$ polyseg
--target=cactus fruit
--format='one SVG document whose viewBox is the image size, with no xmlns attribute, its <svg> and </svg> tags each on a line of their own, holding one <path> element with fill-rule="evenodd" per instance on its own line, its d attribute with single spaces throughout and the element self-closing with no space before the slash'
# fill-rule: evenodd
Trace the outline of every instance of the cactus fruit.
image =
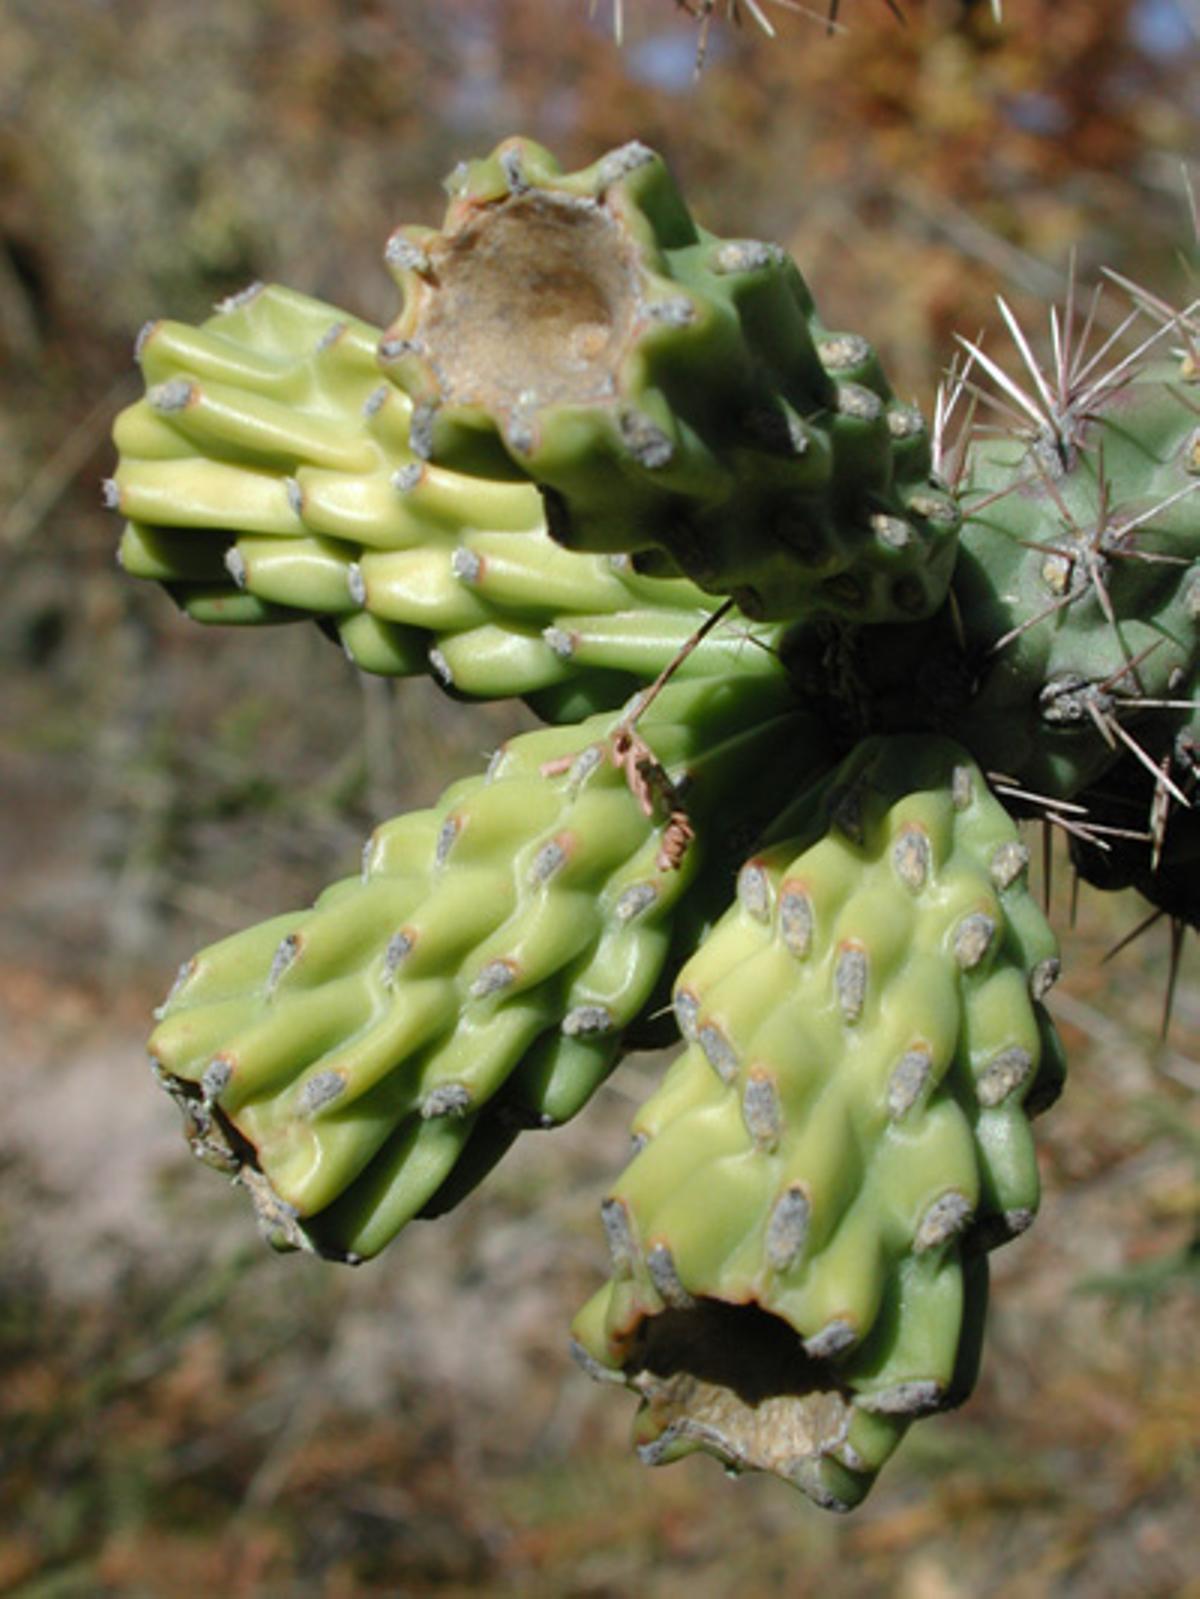
<svg viewBox="0 0 1200 1599">
<path fill-rule="evenodd" d="M 187 613 L 200 621 L 255 624 L 316 617 L 363 670 L 399 676 L 432 671 L 447 686 L 472 696 L 535 694 L 586 679 L 590 708 L 613 707 L 664 667 L 712 607 L 695 585 L 640 576 L 625 559 L 569 554 L 546 537 L 538 493 L 529 485 L 464 477 L 417 460 L 408 447 L 410 401 L 383 378 L 376 359 L 379 331 L 316 300 L 276 287 L 257 286 L 229 301 L 200 329 L 161 320 L 144 328 L 136 349 L 149 392 L 120 416 L 114 431 L 121 459 L 107 490 L 110 503 L 129 518 L 119 550 L 126 571 L 165 583 Z M 771 633 L 739 621 L 707 640 L 688 669 L 712 670 L 740 648 L 749 632 L 770 644 Z"/>
<path fill-rule="evenodd" d="M 404 293 L 403 309 L 378 346 L 382 366 L 413 398 L 411 443 L 418 456 L 467 471 L 528 476 L 542 488 L 552 536 L 575 551 L 630 551 L 649 571 L 681 571 L 711 594 L 731 595 L 748 616 L 776 619 L 820 615 L 870 622 L 927 617 L 943 599 L 953 564 L 959 516 L 953 501 L 931 477 L 929 436 L 918 411 L 894 400 L 873 350 L 859 335 L 825 330 L 794 264 L 776 245 L 717 239 L 696 226 L 659 156 L 633 143 L 578 172 L 565 174 L 546 150 L 518 138 L 453 173 L 444 232 L 404 227 L 388 243 L 388 261 Z"/>
<path fill-rule="evenodd" d="M 633 712 L 515 737 L 499 751 L 485 777 L 458 783 L 432 808 L 383 825 L 366 848 L 362 878 L 333 885 L 312 908 L 233 935 L 186 964 L 149 1046 L 161 1078 L 182 1103 L 196 1151 L 243 1175 L 272 1242 L 358 1259 L 375 1253 L 435 1195 L 468 1145 L 501 1149 L 505 1129 L 560 1123 L 576 1112 L 612 1068 L 625 1030 L 650 998 L 671 946 L 673 922 L 704 869 L 723 870 L 719 811 L 739 784 L 754 783 L 766 818 L 822 753 L 809 718 L 792 708 L 783 682 L 750 676 L 672 682 L 644 711 L 636 736 L 629 733 Z"/>
<path fill-rule="evenodd" d="M 582 1363 L 639 1394 L 638 1448 L 653 1463 L 696 1450 L 784 1477 L 830 1508 L 855 1504 L 914 1419 L 967 1397 L 980 1353 L 990 1250 L 1030 1225 L 1040 1194 L 1029 1120 L 1060 1092 L 1064 1059 L 1042 999 L 1058 971 L 1053 936 L 1026 888 L 1027 857 L 1011 817 L 1041 810 L 1069 830 L 1078 873 L 1102 887 L 1138 886 L 1181 929 L 1200 924 L 1196 837 L 1200 370 L 1186 317 L 1142 298 L 1160 329 L 1111 368 L 1076 332 L 1072 288 L 1046 371 L 1006 310 L 1027 375 L 1024 386 L 973 345 L 930 427 L 894 397 L 864 340 L 824 329 L 796 267 L 774 246 L 718 239 L 696 226 L 658 157 L 635 143 L 568 174 L 538 145 L 516 139 L 455 172 L 444 230 L 399 228 L 386 248 L 405 303 L 384 333 L 306 297 L 257 287 L 198 329 L 156 322 L 138 342 L 149 394 L 120 417 L 110 502 L 128 517 L 121 553 L 128 571 L 162 581 L 194 618 L 254 624 L 315 616 L 366 671 L 434 674 L 465 695 L 523 695 L 552 727 L 511 740 L 487 772 L 375 834 L 362 878 L 205 951 L 185 967 L 151 1042 L 158 1075 L 182 1107 L 193 1147 L 248 1187 L 271 1242 L 348 1260 L 376 1253 L 411 1217 L 445 1212 L 487 1173 L 524 1126 L 555 1126 L 580 1110 L 623 1051 L 683 1033 L 684 1050 L 636 1121 L 638 1152 L 602 1207 L 613 1272 L 574 1323 Z M 982 371 L 1021 426 L 948 428 Z"/>
<path fill-rule="evenodd" d="M 856 1503 L 911 1418 L 960 1401 L 970 1389 L 987 1278 L 980 1254 L 1027 1227 L 1037 1207 L 1038 1180 L 1023 1102 L 1045 1103 L 1057 1089 L 1058 1061 L 1041 1001 L 1058 968 L 1055 941 L 1025 886 L 1026 853 L 1011 821 L 964 750 L 943 741 L 903 737 L 868 741 L 802 800 L 799 835 L 754 854 L 741 869 L 737 901 L 679 975 L 674 1005 L 688 1047 L 634 1122 L 639 1152 L 602 1207 L 614 1278 L 581 1314 L 575 1329 L 589 1370 L 621 1376 L 641 1398 L 639 1451 L 652 1462 L 706 1449 L 733 1467 L 775 1470 L 828 1506 Z"/>
</svg>

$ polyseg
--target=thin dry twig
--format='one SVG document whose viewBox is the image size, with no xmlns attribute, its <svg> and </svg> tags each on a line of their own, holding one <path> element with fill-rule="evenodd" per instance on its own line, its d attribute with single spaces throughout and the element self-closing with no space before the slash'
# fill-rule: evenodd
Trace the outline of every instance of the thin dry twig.
<svg viewBox="0 0 1200 1599">
<path fill-rule="evenodd" d="M 803 17 L 820 25 L 827 36 L 846 32 L 846 26 L 841 19 L 841 0 L 829 0 L 823 10 L 806 4 L 799 0 L 674 0 L 674 6 L 697 24 L 697 43 L 694 74 L 699 77 L 707 60 L 711 29 L 714 19 L 720 15 L 735 27 L 741 27 L 748 16 L 767 38 L 776 38 L 776 29 L 767 10 L 769 6 Z M 614 38 L 619 47 L 624 41 L 626 15 L 625 0 L 612 0 L 612 26 Z M 896 22 L 907 23 L 906 14 L 899 0 L 881 0 Z M 991 0 L 992 15 L 998 23 L 1002 20 L 1002 0 Z M 598 0 L 589 0 L 589 16 L 595 16 Z"/>
</svg>

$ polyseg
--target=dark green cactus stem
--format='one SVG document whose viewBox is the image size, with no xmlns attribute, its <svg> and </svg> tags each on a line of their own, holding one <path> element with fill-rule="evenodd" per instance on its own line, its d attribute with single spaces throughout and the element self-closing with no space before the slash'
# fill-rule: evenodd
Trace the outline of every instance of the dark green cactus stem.
<svg viewBox="0 0 1200 1599">
<path fill-rule="evenodd" d="M 576 1113 L 622 1052 L 622 1036 L 650 998 L 671 951 L 674 919 L 707 870 L 728 870 L 730 817 L 764 821 L 826 756 L 810 719 L 792 709 L 781 681 L 749 676 L 672 682 L 647 707 L 635 734 L 612 713 L 566 728 L 518 736 L 502 748 L 485 777 L 459 782 L 434 809 L 399 818 L 379 829 L 366 851 L 362 878 L 336 884 L 313 907 L 235 935 L 187 963 L 150 1042 L 157 1072 L 181 1103 L 196 1150 L 242 1176 L 272 1243 L 353 1259 L 373 1255 L 423 1207 L 445 1208 L 444 1183 L 461 1190 L 460 1158 L 477 1177 L 521 1126 L 553 1125 Z"/>
<path fill-rule="evenodd" d="M 575 1329 L 588 1369 L 621 1378 L 642 1397 L 639 1450 L 653 1464 L 701 1448 L 736 1468 L 773 1470 L 833 1508 L 856 1503 L 912 1418 L 960 1402 L 971 1388 L 987 1279 L 979 1255 L 1028 1227 L 1038 1206 L 1038 1176 L 1026 1116 L 1058 1094 L 1062 1059 L 1041 1001 L 1058 971 L 1055 941 L 1026 888 L 1027 855 L 1008 817 L 963 749 L 925 736 L 867 741 L 779 824 L 796 835 L 753 855 L 740 871 L 737 902 L 678 976 L 675 1008 L 688 1048 L 634 1122 L 640 1151 L 603 1206 L 614 1278 L 580 1316 Z"/>
<path fill-rule="evenodd" d="M 1174 756 L 1175 737 L 1194 715 L 1200 662 L 1200 382 L 1187 359 L 1157 361 L 1093 383 L 1051 410 L 1040 431 L 1001 440 L 980 435 L 969 445 L 958 490 L 967 515 L 953 591 L 967 656 L 977 670 L 969 709 L 960 720 L 978 757 L 993 769 L 1017 775 L 1029 788 L 1064 798 L 1076 793 L 1137 744 L 1151 765 Z"/>
<path fill-rule="evenodd" d="M 1018 809 L 1029 815 L 1090 793 L 1106 771 L 1128 760 L 1142 766 L 1162 799 L 1183 808 L 1194 786 L 1197 690 L 1200 679 L 1200 389 L 1193 362 L 1187 358 L 1118 365 L 1109 373 L 1072 386 L 1046 408 L 1041 424 L 998 434 L 992 428 L 968 429 L 952 478 L 964 515 L 959 554 L 946 604 L 926 625 L 875 630 L 813 626 L 791 637 L 789 665 L 802 695 L 816 705 L 847 744 L 868 731 L 927 727 L 964 741 Z M 1048 393 L 1053 375 L 1035 369 Z"/>
<path fill-rule="evenodd" d="M 632 143 L 579 172 L 565 173 L 541 146 L 515 138 L 451 175 L 451 202 L 443 232 L 406 227 L 392 236 L 387 258 L 404 292 L 404 308 L 379 345 L 381 364 L 414 399 L 411 442 L 418 456 L 463 470 L 531 477 L 544 492 L 551 535 L 575 551 L 633 552 L 646 570 L 684 573 L 712 594 L 730 594 L 751 617 L 826 615 L 870 622 L 926 617 L 943 599 L 953 562 L 959 517 L 955 503 L 931 477 L 929 436 L 919 412 L 896 401 L 866 340 L 823 328 L 795 264 L 775 245 L 717 238 L 696 226 L 659 156 Z"/>
</svg>

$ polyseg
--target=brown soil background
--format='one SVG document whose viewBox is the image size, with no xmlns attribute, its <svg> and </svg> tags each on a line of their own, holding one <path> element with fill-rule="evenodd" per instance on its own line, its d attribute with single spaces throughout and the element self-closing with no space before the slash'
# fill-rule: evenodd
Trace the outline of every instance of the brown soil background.
<svg viewBox="0 0 1200 1599">
<path fill-rule="evenodd" d="M 1012 0 L 1000 35 L 982 5 L 910 4 L 904 28 L 875 0 L 847 0 L 841 38 L 776 9 L 777 42 L 715 23 L 705 75 L 690 81 L 694 30 L 667 0 L 628 0 L 624 52 L 582 0 L 417 4 L 396 0 L 8 0 L 0 12 L 0 1525 L 0 1593 L 45 1599 L 522 1594 L 537 1599 L 846 1595 L 936 1599 L 1200 1595 L 1200 1411 L 1193 1270 L 1162 1268 L 1195 1237 L 1200 1200 L 1200 967 L 1187 950 L 1168 1041 L 1157 1038 L 1168 938 L 1160 926 L 1104 967 L 1099 958 L 1142 914 L 1136 899 L 1084 893 L 1071 931 L 1067 870 L 1052 885 L 1069 971 L 1053 1003 L 1073 1057 L 1070 1090 L 1042 1128 L 1046 1197 L 1038 1228 L 1000 1255 L 983 1379 L 963 1412 L 919 1425 L 863 1510 L 837 1521 L 771 1480 L 726 1481 L 709 1460 L 648 1473 L 627 1450 L 630 1403 L 589 1383 L 567 1359 L 564 1328 L 605 1267 L 596 1207 L 660 1061 L 628 1063 L 576 1125 L 523 1143 L 454 1217 L 416 1227 L 360 1273 L 266 1253 L 238 1196 L 192 1162 L 143 1064 L 149 1012 L 190 950 L 314 893 L 351 869 L 374 821 L 432 797 L 529 716 L 520 708 L 455 706 L 426 683 L 367 682 L 307 627 L 250 635 L 202 631 L 113 567 L 117 526 L 98 506 L 112 414 L 136 392 L 129 346 L 148 316 L 200 319 L 214 299 L 256 277 L 283 281 L 382 322 L 393 304 L 380 244 L 399 219 L 437 220 L 440 174 L 514 129 L 532 133 L 573 164 L 635 134 L 666 150 L 708 226 L 790 241 L 832 324 L 861 328 L 882 348 L 899 390 L 929 402 L 954 329 L 994 326 L 997 290 L 1038 319 L 1074 247 L 1085 279 L 1104 261 L 1177 295 L 1193 240 L 1180 163 L 1195 154 L 1200 17 L 1190 0 L 1101 0 L 1079 8 Z"/>
</svg>

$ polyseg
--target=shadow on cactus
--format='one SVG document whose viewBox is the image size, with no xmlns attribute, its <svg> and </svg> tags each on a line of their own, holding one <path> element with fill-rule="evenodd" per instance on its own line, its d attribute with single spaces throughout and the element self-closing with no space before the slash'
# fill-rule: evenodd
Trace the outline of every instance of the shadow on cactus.
<svg viewBox="0 0 1200 1599">
<path fill-rule="evenodd" d="M 1059 969 L 1053 934 L 1031 897 L 1017 819 L 1034 815 L 1069 832 L 1077 870 L 1100 887 L 1137 886 L 1182 928 L 1195 923 L 1197 520 L 1200 390 L 1188 318 L 1137 291 L 1129 320 L 1150 329 L 1128 357 L 1091 347 L 1092 311 L 1052 313 L 1053 364 L 1044 370 L 1013 319 L 1021 379 L 969 346 L 939 399 L 933 426 L 896 398 L 865 339 L 823 326 L 797 268 L 775 245 L 713 237 L 695 223 L 659 158 L 635 143 L 568 174 L 539 146 L 517 139 L 452 174 L 444 229 L 399 229 L 386 246 L 404 305 L 384 332 L 289 290 L 254 286 L 200 328 L 152 323 L 137 344 L 148 394 L 119 418 L 110 503 L 128 518 L 120 553 L 128 572 L 159 580 L 196 620 L 254 625 L 313 619 L 367 672 L 433 675 L 459 696 L 523 695 L 549 725 L 514 739 L 431 809 L 381 826 L 361 870 L 302 910 L 228 938 L 185 965 L 150 1043 L 158 1076 L 180 1104 L 194 1149 L 247 1187 L 270 1242 L 349 1261 L 376 1254 L 409 1219 L 448 1210 L 527 1128 L 554 1127 L 580 1111 L 625 1050 L 682 1036 L 683 1051 L 635 1122 L 636 1156 L 601 1207 L 613 1274 L 575 1321 L 575 1350 L 590 1373 L 639 1395 L 639 1452 L 654 1464 L 702 1449 L 734 1468 L 771 1470 L 832 1509 L 856 1504 L 913 1419 L 958 1403 L 971 1391 L 983 1333 L 989 1251 L 1032 1223 L 1040 1190 L 1029 1119 L 1059 1094 L 1063 1056 L 1043 1001 Z"/>
</svg>

